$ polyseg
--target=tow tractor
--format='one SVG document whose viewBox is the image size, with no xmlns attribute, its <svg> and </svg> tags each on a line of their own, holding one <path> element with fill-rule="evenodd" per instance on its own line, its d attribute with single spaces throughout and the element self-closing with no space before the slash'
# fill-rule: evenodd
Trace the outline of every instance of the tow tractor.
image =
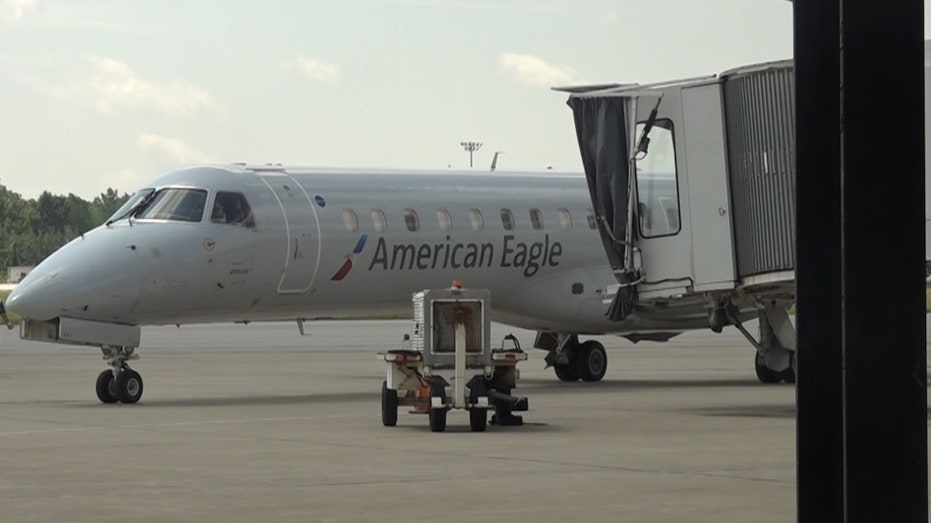
<svg viewBox="0 0 931 523">
<path fill-rule="evenodd" d="M 492 348 L 490 340 L 490 291 L 481 289 L 463 289 L 460 282 L 454 280 L 452 288 L 424 290 L 413 294 L 413 335 L 404 335 L 409 347 L 378 354 L 387 364 L 387 376 L 382 386 L 382 421 L 385 426 L 397 425 L 399 406 L 413 406 L 411 413 L 427 414 L 431 432 L 445 432 L 448 411 L 455 409 L 468 410 L 471 430 L 475 432 L 485 431 L 488 420 L 488 411 L 493 411 L 492 424 L 503 426 L 522 425 L 523 419 L 512 412 L 528 410 L 527 398 L 510 395 L 518 379 L 517 362 L 526 360 L 527 356 L 513 335 L 506 335 L 500 348 Z"/>
</svg>

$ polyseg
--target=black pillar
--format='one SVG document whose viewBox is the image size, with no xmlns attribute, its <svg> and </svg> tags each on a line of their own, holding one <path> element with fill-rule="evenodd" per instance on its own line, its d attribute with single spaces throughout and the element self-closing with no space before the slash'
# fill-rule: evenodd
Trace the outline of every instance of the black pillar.
<svg viewBox="0 0 931 523">
<path fill-rule="evenodd" d="M 926 345 L 925 332 L 923 0 L 900 0 L 891 4 L 864 0 L 795 1 L 797 158 L 798 412 L 798 521 L 928 522 Z"/>
<path fill-rule="evenodd" d="M 927 457 L 927 406 L 925 324 L 924 173 L 924 33 L 923 0 L 879 2 L 872 0 L 843 0 L 841 4 L 841 55 L 842 281 L 844 385 L 845 513 L 847 522 L 928 522 Z"/>
<path fill-rule="evenodd" d="M 797 390 L 797 485 L 798 522 L 843 522 L 843 415 L 841 296 L 841 245 L 840 104 L 839 1 L 799 1 L 794 2 L 794 68 L 796 91 L 796 259 L 798 363 Z"/>
</svg>

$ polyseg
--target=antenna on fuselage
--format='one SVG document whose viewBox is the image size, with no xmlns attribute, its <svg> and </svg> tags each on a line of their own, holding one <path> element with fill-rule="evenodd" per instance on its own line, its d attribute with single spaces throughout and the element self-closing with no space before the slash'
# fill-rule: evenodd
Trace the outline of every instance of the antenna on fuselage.
<svg viewBox="0 0 931 523">
<path fill-rule="evenodd" d="M 494 154 L 492 162 L 491 161 L 490 171 L 493 172 L 496 170 L 496 166 L 499 155 L 504 153 L 504 151 L 496 151 Z"/>
</svg>

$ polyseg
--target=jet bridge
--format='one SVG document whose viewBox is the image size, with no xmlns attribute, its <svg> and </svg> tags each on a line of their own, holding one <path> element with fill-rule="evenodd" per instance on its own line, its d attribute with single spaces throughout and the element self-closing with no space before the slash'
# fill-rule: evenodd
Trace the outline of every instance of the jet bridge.
<svg viewBox="0 0 931 523">
<path fill-rule="evenodd" d="M 795 111 L 793 62 L 783 61 L 739 67 L 717 75 L 646 85 L 624 84 L 555 88 L 569 94 L 568 105 L 572 108 L 580 150 L 602 241 L 618 282 L 606 315 L 618 322 L 633 314 L 658 314 L 678 308 L 706 308 L 711 330 L 719 331 L 726 324 L 735 324 L 757 349 L 756 371 L 761 381 L 794 381 L 795 335 L 786 310 L 795 302 Z M 743 327 L 740 320 L 756 313 L 760 318 L 760 336 L 755 340 Z M 887 216 L 891 227 L 895 227 L 895 202 L 877 202 L 877 215 Z M 926 41 L 925 89 L 927 97 L 929 45 Z M 931 248 L 931 227 L 926 227 L 926 249 Z M 894 154 L 892 147 L 881 154 Z"/>
<path fill-rule="evenodd" d="M 781 61 L 741 67 L 713 76 L 655 84 L 557 88 L 570 93 L 568 103 L 573 110 L 580 149 L 604 244 L 620 285 L 608 315 L 620 321 L 637 305 L 670 304 L 701 298 L 717 304 L 722 298 L 745 296 L 760 299 L 794 300 L 795 217 L 795 118 L 793 61 Z M 876 207 L 894 225 L 894 201 Z"/>
</svg>

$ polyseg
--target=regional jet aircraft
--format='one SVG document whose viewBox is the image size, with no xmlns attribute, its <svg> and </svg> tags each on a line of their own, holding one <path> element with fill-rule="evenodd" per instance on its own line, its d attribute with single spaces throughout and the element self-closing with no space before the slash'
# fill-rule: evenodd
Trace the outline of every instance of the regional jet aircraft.
<svg viewBox="0 0 931 523">
<path fill-rule="evenodd" d="M 409 314 L 413 291 L 447 286 L 456 278 L 469 287 L 491 289 L 494 320 L 539 332 L 535 346 L 551 351 L 547 358 L 561 381 L 599 381 L 605 374 L 607 359 L 603 345 L 596 341 L 580 341 L 579 336 L 615 333 L 638 339 L 664 340 L 688 328 L 708 328 L 707 304 L 684 308 L 642 307 L 622 322 L 610 321 L 604 313 L 617 286 L 600 241 L 585 180 L 581 174 L 327 170 L 237 164 L 226 166 L 198 166 L 167 173 L 140 190 L 109 221 L 71 241 L 37 266 L 9 296 L 8 309 L 25 317 L 20 335 L 27 339 L 100 346 L 109 366 L 97 379 L 97 395 L 102 402 L 136 403 L 142 395 L 142 378 L 127 363 L 136 356 L 141 325 L 269 321 L 359 317 L 377 313 Z M 675 229 L 663 191 L 655 191 L 657 201 L 641 203 L 642 227 Z"/>
</svg>

